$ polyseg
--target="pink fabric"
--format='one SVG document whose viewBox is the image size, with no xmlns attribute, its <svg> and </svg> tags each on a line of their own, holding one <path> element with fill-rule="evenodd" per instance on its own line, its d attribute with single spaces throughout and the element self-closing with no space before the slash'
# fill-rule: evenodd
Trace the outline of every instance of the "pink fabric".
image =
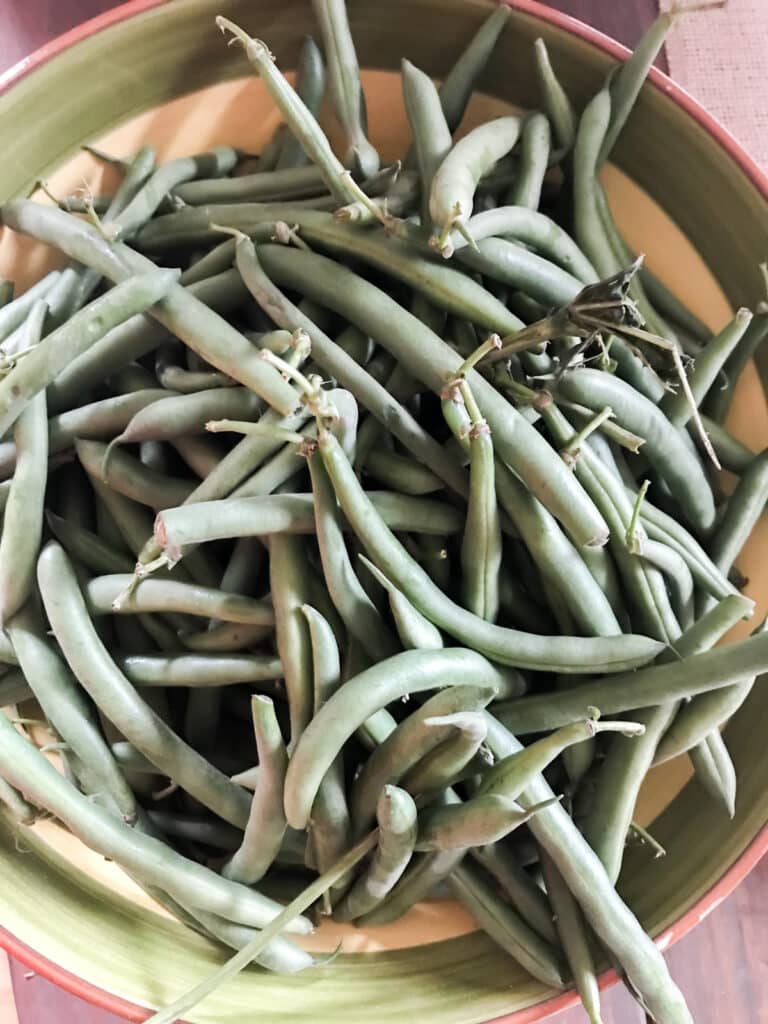
<svg viewBox="0 0 768 1024">
<path fill-rule="evenodd" d="M 666 46 L 671 77 L 688 91 L 721 122 L 764 170 L 768 170 L 768 0 L 729 0 L 725 8 L 693 13 L 681 17 L 670 33 Z M 661 0 L 662 11 L 686 5 L 687 0 Z"/>
</svg>

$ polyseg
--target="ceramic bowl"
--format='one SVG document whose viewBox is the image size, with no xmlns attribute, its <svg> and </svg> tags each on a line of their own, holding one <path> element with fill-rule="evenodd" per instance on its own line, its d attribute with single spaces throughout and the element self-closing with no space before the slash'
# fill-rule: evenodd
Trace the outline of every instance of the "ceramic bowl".
<svg viewBox="0 0 768 1024">
<path fill-rule="evenodd" d="M 109 187 L 108 172 L 77 150 L 81 142 L 99 140 L 110 151 L 129 154 L 143 141 L 153 141 L 164 158 L 226 142 L 257 150 L 279 118 L 238 51 L 227 48 L 214 26 L 214 15 L 224 14 L 267 41 L 282 69 L 293 67 L 302 38 L 311 28 L 310 3 L 285 0 L 135 0 L 77 28 L 39 51 L 0 79 L 0 198 L 23 193 L 42 175 L 59 194 L 74 190 L 85 178 L 95 193 Z M 715 330 L 741 305 L 754 305 L 764 289 L 757 265 L 766 256 L 768 182 L 726 131 L 662 73 L 653 72 L 617 148 L 605 181 L 620 224 L 634 248 L 646 252 L 650 266 Z M 571 993 L 553 995 L 529 978 L 485 937 L 463 911 L 445 900 L 420 904 L 402 923 L 363 931 L 324 927 L 313 940 L 314 948 L 333 949 L 343 935 L 345 952 L 327 967 L 288 979 L 248 969 L 189 1015 L 197 1024 L 281 1024 L 285 1021 L 472 1024 L 501 1017 L 510 1024 L 539 1021 L 576 1000 Z M 160 913 L 117 871 L 50 822 L 34 830 L 20 854 L 7 827 L 0 825 L 0 941 L 12 954 L 64 987 L 131 1020 L 142 1020 L 148 1007 L 167 1003 L 222 960 L 223 952 Z M 664 860 L 654 860 L 641 848 L 629 848 L 620 882 L 621 891 L 663 949 L 687 932 L 737 884 L 768 846 L 768 745 L 765 741 L 768 688 L 758 685 L 726 730 L 740 785 L 736 817 L 728 822 L 697 785 L 684 758 L 650 774 L 638 815 L 668 851 Z M 349 6 L 365 81 L 373 139 L 386 158 L 400 155 L 407 131 L 396 71 L 403 55 L 439 79 L 491 8 L 481 0 L 357 0 Z M 627 55 L 622 47 L 578 22 L 528 0 L 518 0 L 466 123 L 513 106 L 537 105 L 532 43 L 542 35 L 568 92 L 579 105 L 595 92 L 612 62 Z M 739 386 L 731 428 L 756 450 L 768 444 L 768 413 L 761 381 L 768 379 L 768 364 L 748 368 Z M 0 272 L 27 284 L 56 260 L 50 252 L 7 237 L 0 243 Z M 760 616 L 765 614 L 768 592 L 765 554 L 768 531 L 763 523 L 741 557 Z"/>
</svg>

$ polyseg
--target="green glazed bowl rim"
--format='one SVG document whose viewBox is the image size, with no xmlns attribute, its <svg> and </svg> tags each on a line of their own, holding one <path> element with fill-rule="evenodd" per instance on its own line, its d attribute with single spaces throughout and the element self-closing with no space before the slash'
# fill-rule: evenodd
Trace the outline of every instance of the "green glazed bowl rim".
<svg viewBox="0 0 768 1024">
<path fill-rule="evenodd" d="M 42 955 L 0 926 L 0 946 L 10 955 L 67 992 L 128 1021 L 144 1021 L 150 1011 L 79 977 Z M 167 3 L 172 0 L 129 0 L 80 24 L 45 44 L 0 75 L 0 95 L 6 93 L 28 75 L 80 42 L 104 30 Z M 713 138 L 761 196 L 768 202 L 768 177 L 725 127 L 687 92 L 655 66 L 649 74 L 649 83 L 680 108 Z M 767 823 L 717 882 L 676 921 L 655 937 L 656 946 L 664 950 L 682 938 L 739 885 L 768 850 L 768 827 Z M 625 60 L 631 51 L 617 41 L 579 20 L 533 0 L 501 0 L 517 12 L 528 15 L 561 30 L 618 60 Z M 495 1018 L 490 1024 L 533 1024 L 576 1004 L 579 996 L 570 991 L 509 1015 Z M 617 981 L 616 971 L 607 971 L 600 976 L 600 988 L 606 988 Z"/>
</svg>

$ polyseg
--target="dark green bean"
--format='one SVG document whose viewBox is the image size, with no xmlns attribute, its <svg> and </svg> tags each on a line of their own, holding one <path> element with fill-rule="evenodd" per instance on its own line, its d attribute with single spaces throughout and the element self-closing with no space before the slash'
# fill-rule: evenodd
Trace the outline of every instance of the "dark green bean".
<svg viewBox="0 0 768 1024">
<path fill-rule="evenodd" d="M 294 751 L 302 734 L 312 718 L 313 697 L 312 676 L 312 652 L 308 628 L 301 609 L 311 599 L 307 589 L 306 556 L 301 538 L 277 532 L 270 537 L 270 586 L 275 615 L 277 650 L 282 662 L 290 716 L 290 738 L 289 751 Z"/>
<path fill-rule="evenodd" d="M 737 783 L 735 769 L 724 741 L 719 732 L 715 729 L 709 733 L 705 739 L 688 751 L 697 779 L 712 798 L 726 810 L 729 818 L 733 818 L 735 814 L 736 786 Z"/>
<path fill-rule="evenodd" d="M 141 504 L 148 505 L 156 510 L 181 505 L 193 490 L 193 481 L 166 476 L 144 465 L 138 460 L 119 449 L 108 452 L 108 446 L 98 441 L 75 441 L 75 448 L 79 461 L 90 477 L 98 479 L 117 492 Z"/>
<path fill-rule="evenodd" d="M 576 134 L 576 117 L 571 103 L 552 67 L 546 45 L 543 39 L 539 38 L 534 42 L 534 53 L 541 94 L 542 104 L 553 127 L 558 147 L 566 153 L 572 149 Z"/>
<path fill-rule="evenodd" d="M 727 360 L 723 369 L 726 380 L 724 385 L 720 383 L 710 391 L 704 406 L 705 412 L 718 423 L 723 423 L 730 408 L 736 384 L 745 367 L 768 335 L 768 308 L 764 302 L 758 306 L 756 313 L 735 350 Z"/>
<path fill-rule="evenodd" d="M 5 302 L 0 310 L 0 342 L 4 342 L 15 330 L 23 324 L 37 300 L 45 299 L 61 277 L 61 271 L 51 271 L 22 294 L 11 301 Z"/>
<path fill-rule="evenodd" d="M 457 128 L 463 117 L 467 104 L 479 77 L 485 69 L 499 38 L 505 27 L 510 11 L 504 6 L 500 6 L 488 16 L 448 72 L 439 89 L 440 102 L 451 133 Z"/>
<path fill-rule="evenodd" d="M 532 112 L 524 120 L 521 132 L 519 148 L 519 158 L 515 178 L 504 199 L 504 205 L 517 206 L 537 210 L 540 204 L 542 188 L 550 157 L 551 141 L 550 123 L 542 113 Z"/>
<path fill-rule="evenodd" d="M 731 568 L 762 514 L 768 499 L 768 449 L 755 458 L 740 480 L 734 492 L 728 500 L 723 517 L 718 524 L 709 544 L 709 554 L 719 569 L 726 572 Z"/>
<path fill-rule="evenodd" d="M 325 68 L 320 50 L 312 37 L 307 36 L 304 40 L 299 54 L 295 85 L 296 93 L 313 116 L 318 120 L 320 109 L 325 91 Z M 300 142 L 294 135 L 284 140 L 275 167 L 276 171 L 305 165 L 309 159 Z"/>
</svg>

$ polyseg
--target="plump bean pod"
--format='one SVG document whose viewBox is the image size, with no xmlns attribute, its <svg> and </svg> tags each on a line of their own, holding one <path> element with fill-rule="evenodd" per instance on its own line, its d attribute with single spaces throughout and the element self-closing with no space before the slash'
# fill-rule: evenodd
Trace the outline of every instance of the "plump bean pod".
<svg viewBox="0 0 768 1024">
<path fill-rule="evenodd" d="M 82 310 L 37 345 L 0 381 L 0 432 L 4 433 L 31 399 L 53 381 L 60 372 L 112 328 L 154 305 L 165 296 L 178 280 L 178 272 L 169 270 L 154 270 L 149 273 L 141 273 L 114 288 Z"/>
<path fill-rule="evenodd" d="M 467 711 L 425 719 L 425 725 L 432 728 L 453 728 L 454 733 L 427 754 L 402 777 L 401 787 L 421 800 L 422 805 L 429 799 L 460 779 L 470 766 L 474 767 L 478 761 L 484 765 L 486 760 L 478 755 L 487 732 L 484 716 L 476 712 Z"/>
<path fill-rule="evenodd" d="M 426 701 L 386 735 L 380 736 L 375 747 L 355 780 L 350 793 L 350 809 L 356 835 L 362 835 L 373 821 L 373 809 L 385 785 L 398 784 L 407 771 L 456 732 L 450 722 L 451 716 L 457 713 L 471 713 L 482 709 L 489 704 L 495 691 L 489 686 L 457 685 L 441 691 Z M 434 718 L 442 719 L 448 717 L 449 723 L 443 726 L 434 724 Z M 425 724 L 431 718 L 433 725 Z"/>
<path fill-rule="evenodd" d="M 610 680 L 580 684 L 565 691 L 498 704 L 496 710 L 501 721 L 522 733 L 537 732 L 559 727 L 578 720 L 588 707 L 598 707 L 603 714 L 618 714 L 636 707 L 650 707 L 666 701 L 678 700 L 726 687 L 747 677 L 758 675 L 768 669 L 768 635 L 764 634 L 690 657 L 678 662 L 648 667 L 631 674 L 613 676 Z"/>
<path fill-rule="evenodd" d="M 22 410 L 15 423 L 13 434 L 16 451 L 16 463 L 5 507 L 0 544 L 0 624 L 5 623 L 24 605 L 34 586 L 35 567 L 43 529 L 43 512 L 48 472 L 48 428 L 45 392 L 39 390 Z M 24 359 L 32 358 L 39 342 L 42 323 L 41 316 L 32 328 L 28 341 L 32 351 Z"/>
<path fill-rule="evenodd" d="M 286 416 L 296 405 L 294 391 L 275 369 L 260 359 L 250 342 L 216 313 L 179 284 L 172 284 L 164 299 L 152 308 L 151 315 L 208 363 L 252 389 L 270 405 Z M 127 287 L 137 289 L 136 280 L 145 281 L 150 274 L 157 281 L 157 269 L 151 261 L 122 243 L 113 244 L 106 241 L 95 228 L 76 218 L 50 207 L 24 200 L 13 200 L 3 205 L 0 214 L 5 225 L 62 249 L 69 256 L 95 269 L 116 283 L 125 282 Z M 112 302 L 107 308 L 114 308 L 116 288 L 112 290 L 96 302 Z M 121 302 L 119 324 L 138 309 L 127 309 Z M 76 321 L 73 317 L 61 330 L 72 332 Z M 77 316 L 86 316 L 87 308 Z"/>
<path fill-rule="evenodd" d="M 274 628 L 270 626 L 225 622 L 221 622 L 201 631 L 180 634 L 179 639 L 188 650 L 203 652 L 237 652 L 263 642 L 273 634 Z"/>
<path fill-rule="evenodd" d="M 752 313 L 743 307 L 718 335 L 711 339 L 696 356 L 694 367 L 687 377 L 697 408 L 703 403 L 710 390 L 715 384 L 727 360 L 738 344 L 747 330 L 752 319 Z M 684 427 L 694 413 L 686 396 L 680 392 L 673 395 L 667 394 L 662 400 L 659 407 L 669 421 L 679 428 Z"/>
<path fill-rule="evenodd" d="M 545 802 L 539 807 L 533 806 L 525 810 L 514 801 L 496 794 L 492 794 L 474 798 L 467 803 L 428 808 L 419 814 L 419 829 L 415 849 L 422 852 L 429 851 L 462 849 L 496 842 L 527 822 L 539 810 L 551 805 L 557 798 Z"/>
<path fill-rule="evenodd" d="M 504 205 L 524 207 L 535 211 L 539 208 L 543 183 L 550 159 L 551 145 L 551 133 L 550 124 L 546 116 L 534 111 L 525 118 L 520 135 L 519 158 L 514 180 L 504 199 Z"/>
<path fill-rule="evenodd" d="M 439 88 L 440 102 L 449 128 L 452 133 L 462 120 L 467 104 L 479 77 L 485 69 L 497 42 L 504 29 L 510 13 L 508 8 L 502 6 L 497 8 L 488 16 L 452 66 Z"/>
<path fill-rule="evenodd" d="M 621 964 L 648 1009 L 657 1019 L 674 1024 L 692 1024 L 692 1019 L 681 994 L 669 975 L 661 953 L 613 888 L 599 860 L 583 838 L 567 813 L 558 803 L 533 816 L 529 825 L 537 841 L 550 855 L 599 939 Z M 503 758 L 522 750 L 520 742 L 489 714 L 489 745 L 497 758 Z M 545 779 L 540 775 L 521 797 L 521 803 L 526 807 L 548 799 L 554 794 Z"/>
<path fill-rule="evenodd" d="M 572 105 L 551 64 L 547 48 L 543 39 L 539 38 L 534 42 L 534 54 L 542 105 L 552 125 L 558 148 L 567 153 L 573 148 L 576 132 L 576 118 Z"/>
<path fill-rule="evenodd" d="M 429 210 L 433 224 L 439 230 L 438 246 L 454 227 L 462 231 L 472 213 L 475 191 L 480 180 L 498 160 L 511 151 L 517 141 L 520 131 L 520 118 L 512 116 L 494 119 L 473 129 L 453 146 L 438 168 L 432 180 L 429 198 Z"/>
<path fill-rule="evenodd" d="M 282 665 L 279 659 L 270 655 L 242 654 L 202 654 L 118 654 L 115 660 L 122 672 L 135 684 L 143 687 L 170 686 L 198 687 L 205 686 L 224 686 L 236 683 L 257 683 L 282 678 Z"/>
<path fill-rule="evenodd" d="M 710 556 L 719 569 L 726 573 L 731 568 L 762 514 L 768 499 L 768 449 L 755 458 L 738 483 L 736 489 L 728 500 L 724 514 L 715 531 L 708 546 Z"/>
<path fill-rule="evenodd" d="M 558 935 L 553 924 L 553 912 L 546 895 L 518 861 L 513 845 L 506 845 L 502 841 L 485 846 L 472 848 L 470 852 L 473 858 L 495 879 L 510 905 L 538 935 L 554 946 L 558 944 Z"/>
<path fill-rule="evenodd" d="M 477 272 L 527 294 L 547 307 L 567 305 L 581 290 L 581 282 L 559 266 L 513 242 L 500 238 L 487 238 L 478 242 L 476 248 L 466 246 L 458 251 L 457 260 Z"/>
<path fill-rule="evenodd" d="M 134 581 L 130 574 L 112 574 L 93 578 L 85 586 L 84 595 L 92 615 L 152 613 L 172 611 L 235 622 L 266 626 L 275 625 L 276 614 L 269 602 L 183 582 L 153 578 L 139 579 L 129 594 L 125 594 L 126 588 Z"/>
<path fill-rule="evenodd" d="M 548 261 L 545 271 L 552 277 L 551 263 L 583 284 L 593 283 L 598 280 L 597 272 L 576 243 L 564 229 L 544 213 L 523 207 L 506 205 L 477 213 L 468 222 L 468 230 L 478 244 L 485 238 L 505 238 L 532 248 Z M 535 281 L 534 270 L 542 265 L 537 262 L 527 264 L 523 262 L 524 257 L 520 257 L 518 268 L 530 267 L 529 274 L 524 277 L 522 268 L 511 279 L 526 282 Z M 455 250 L 463 250 L 469 243 L 456 232 L 450 236 L 449 243 Z M 565 277 L 553 277 L 561 289 L 568 284 Z"/>
<path fill-rule="evenodd" d="M 297 199 L 324 195 L 326 191 L 324 176 L 318 168 L 313 165 L 279 170 L 261 171 L 248 175 L 215 179 L 193 181 L 175 190 L 175 194 L 187 204 L 198 207 L 221 203 L 289 203 Z"/>
<path fill-rule="evenodd" d="M 285 121 L 293 136 L 298 139 L 308 156 L 320 171 L 328 189 L 340 204 L 355 202 L 360 196 L 351 186 L 351 179 L 345 178 L 345 168 L 333 152 L 327 138 L 314 116 L 278 69 L 267 46 L 259 40 L 251 38 L 241 29 L 226 18 L 218 17 L 216 23 L 222 32 L 229 32 L 243 45 L 248 62 L 258 75 L 281 112 Z"/>
<path fill-rule="evenodd" d="M 553 861 L 545 851 L 540 850 L 540 860 L 548 897 L 551 904 L 558 935 L 567 960 L 572 978 L 581 999 L 583 1008 L 591 1024 L 601 1024 L 599 988 L 590 941 L 581 911 Z"/>
<path fill-rule="evenodd" d="M 102 735 L 93 711 L 78 684 L 59 657 L 46 635 L 46 628 L 38 611 L 30 601 L 13 619 L 9 626 L 9 632 L 23 672 L 30 682 L 34 694 L 48 720 L 57 733 L 114 801 L 124 821 L 133 824 L 137 816 L 136 800 Z"/>
<path fill-rule="evenodd" d="M 712 799 L 724 808 L 729 818 L 734 818 L 737 784 L 736 771 L 725 743 L 719 731 L 715 729 L 709 733 L 705 739 L 688 751 L 697 779 Z"/>
<path fill-rule="evenodd" d="M 61 277 L 61 271 L 51 271 L 28 289 L 21 295 L 4 304 L 0 310 L 0 342 L 4 342 L 12 333 L 24 323 L 36 302 L 40 300 L 45 300 Z"/>
<path fill-rule="evenodd" d="M 350 558 L 343 532 L 344 523 L 336 502 L 335 494 L 319 453 L 313 453 L 309 460 L 309 466 L 314 498 L 314 516 L 325 583 L 332 601 L 347 629 L 362 645 L 375 662 L 397 653 L 398 645 L 388 626 L 362 586 Z"/>
<path fill-rule="evenodd" d="M 0 731 L 3 737 L 0 753 L 0 773 L 36 804 L 47 809 L 87 845 L 98 852 L 191 905 L 223 916 L 232 921 L 258 928 L 263 927 L 281 911 L 280 905 L 245 886 L 241 886 L 222 878 L 212 871 L 180 855 L 167 845 L 127 825 L 71 786 L 34 746 L 17 733 L 5 716 L 1 716 Z M 312 928 L 306 918 L 297 918 L 287 930 L 297 933 L 308 933 Z"/>
<path fill-rule="evenodd" d="M 436 887 L 450 877 L 465 855 L 466 850 L 453 850 L 419 854 L 415 854 L 403 875 L 387 896 L 372 910 L 357 919 L 356 924 L 362 926 L 387 924 L 397 920 L 417 903 L 423 899 Z"/>
<path fill-rule="evenodd" d="M 275 535 L 280 533 L 305 534 L 316 532 L 312 495 L 302 493 L 233 499 L 185 505 L 162 511 L 155 521 L 155 538 L 173 562 L 180 557 L 185 546 L 234 537 Z M 374 491 L 367 493 L 371 506 L 388 526 L 394 530 L 443 535 L 457 533 L 461 527 L 461 514 L 454 507 L 433 500 Z"/>
<path fill-rule="evenodd" d="M 288 756 L 271 699 L 265 696 L 256 695 L 251 698 L 251 704 L 259 763 L 259 780 L 251 802 L 250 813 L 241 845 L 222 869 L 222 874 L 230 880 L 252 885 L 262 877 L 273 863 L 281 845 L 286 826 L 282 797 Z"/>
<path fill-rule="evenodd" d="M 278 532 L 270 537 L 270 586 L 276 629 L 276 648 L 282 662 L 290 717 L 290 738 L 289 751 L 293 752 L 302 734 L 312 719 L 313 698 L 312 653 L 309 632 L 302 608 L 310 599 L 307 586 L 306 557 L 304 545 L 300 537 Z"/>
<path fill-rule="evenodd" d="M 364 556 L 359 556 L 367 569 L 387 592 L 390 609 L 400 641 L 404 649 L 441 649 L 444 645 L 442 635 L 438 629 L 422 615 L 400 591 Z"/>
<path fill-rule="evenodd" d="M 694 582 L 692 573 L 685 560 L 677 551 L 659 542 L 645 539 L 642 544 L 642 556 L 644 560 L 664 573 L 676 615 L 682 627 L 686 628 L 692 624 Z"/>
<path fill-rule="evenodd" d="M 443 481 L 428 469 L 405 456 L 383 449 L 373 449 L 365 459 L 365 473 L 382 485 L 404 494 L 416 496 L 430 494 L 443 489 Z"/>
<path fill-rule="evenodd" d="M 430 621 L 464 643 L 501 662 L 523 668 L 553 668 L 560 672 L 617 671 L 623 666 L 640 664 L 652 659 L 659 652 L 659 646 L 648 638 L 632 636 L 590 638 L 574 637 L 541 637 L 485 622 L 452 602 L 409 555 L 375 513 L 374 507 L 360 486 L 352 469 L 332 435 L 323 434 L 320 440 L 320 449 L 343 511 L 373 561 Z"/>
<path fill-rule="evenodd" d="M 107 718 L 140 750 L 183 788 L 230 823 L 244 828 L 248 814 L 247 799 L 241 791 L 175 734 L 144 702 L 114 662 L 93 627 L 73 569 L 62 549 L 54 541 L 43 549 L 38 564 L 38 582 L 48 618 L 70 668 Z"/>
<path fill-rule="evenodd" d="M 714 524 L 715 513 L 712 492 L 701 465 L 657 406 L 615 377 L 600 370 L 583 369 L 564 376 L 558 388 L 565 397 L 594 409 L 600 409 L 608 406 L 615 411 L 617 420 L 621 425 L 645 439 L 643 452 L 672 490 L 678 503 L 697 532 L 707 533 Z"/>
<path fill-rule="evenodd" d="M 75 450 L 81 464 L 90 476 L 101 480 L 112 489 L 136 502 L 158 509 L 182 505 L 193 489 L 195 484 L 190 480 L 167 476 L 145 465 L 139 460 L 119 449 L 108 450 L 108 446 L 99 441 L 75 441 Z"/>
<path fill-rule="evenodd" d="M 316 870 L 323 874 L 348 848 L 350 837 L 350 821 L 345 788 L 344 757 L 340 754 L 333 763 L 321 783 L 312 808 L 309 830 L 309 840 Z M 309 629 L 312 653 L 314 702 L 314 714 L 336 692 L 341 682 L 341 665 L 339 649 L 333 630 L 327 620 L 313 607 L 304 604 L 302 611 Z M 342 877 L 334 888 L 346 888 L 349 880 Z"/>
<path fill-rule="evenodd" d="M 372 284 L 323 257 L 301 252 L 292 253 L 290 262 L 283 261 L 278 247 L 266 246 L 260 250 L 266 271 L 288 287 L 298 284 L 318 301 L 338 311 L 357 324 L 391 353 L 415 379 L 422 381 L 437 394 L 441 394 L 446 380 L 454 378 L 461 365 L 462 359 L 424 325 Z M 492 430 L 497 453 L 552 513 L 563 523 L 576 542 L 600 546 L 608 536 L 605 524 L 568 469 L 543 439 L 483 377 L 471 371 L 467 377 L 482 413 Z M 317 348 L 313 340 L 313 350 L 317 357 Z M 428 463 L 436 473 L 437 466 Z"/>
<path fill-rule="evenodd" d="M 303 41 L 298 60 L 295 87 L 296 93 L 313 116 L 318 119 L 321 106 L 325 92 L 326 80 L 325 68 L 320 50 L 313 38 L 308 35 Z M 309 161 L 299 139 L 290 135 L 283 143 L 275 166 L 275 170 L 280 170 L 303 166 Z"/>
<path fill-rule="evenodd" d="M 401 80 L 404 103 L 411 131 L 420 180 L 422 200 L 422 223 L 428 223 L 428 200 L 433 177 L 452 145 L 451 131 L 445 119 L 438 91 L 431 78 L 409 61 L 404 58 L 401 63 Z"/>
<path fill-rule="evenodd" d="M 485 932 L 534 977 L 551 988 L 565 989 L 565 967 L 556 951 L 536 933 L 517 915 L 513 909 L 498 899 L 494 886 L 481 869 L 465 860 L 454 869 L 450 882 L 454 894 L 471 912 Z"/>
<path fill-rule="evenodd" d="M 146 440 L 169 440 L 189 434 L 202 433 L 208 421 L 226 418 L 238 420 L 250 420 L 263 410 L 263 405 L 255 395 L 244 388 L 225 387 L 206 390 L 198 393 L 169 396 L 140 410 L 115 439 L 115 443 L 140 443 Z"/>
<path fill-rule="evenodd" d="M 132 238 L 136 233 L 153 215 L 167 195 L 176 192 L 179 185 L 197 178 L 218 178 L 229 174 L 237 166 L 238 152 L 231 147 L 223 146 L 202 154 L 170 160 L 158 167 L 123 210 L 116 213 L 112 211 L 105 216 L 104 229 L 113 240 Z"/>
<path fill-rule="evenodd" d="M 704 405 L 704 411 L 716 422 L 720 424 L 724 423 L 731 404 L 736 384 L 747 364 L 768 336 L 768 308 L 763 304 L 757 311 L 739 343 L 726 362 L 723 370 L 726 380 L 711 390 Z"/>
<path fill-rule="evenodd" d="M 328 701 L 307 727 L 293 753 L 286 781 L 286 815 L 292 827 L 304 827 L 309 817 L 312 803 L 321 779 L 346 741 L 371 714 L 406 695 L 469 682 L 475 685 L 489 685 L 499 692 L 507 688 L 508 680 L 503 671 L 472 651 L 455 648 L 437 651 L 407 651 L 381 662 L 350 680 Z"/>
<path fill-rule="evenodd" d="M 417 829 L 417 812 L 415 803 L 409 794 L 396 786 L 388 785 L 383 789 L 376 806 L 376 818 L 379 830 L 379 840 L 371 861 L 350 890 L 333 910 L 334 920 L 342 922 L 352 921 L 369 912 L 389 894 L 409 864 L 413 852 Z"/>
<path fill-rule="evenodd" d="M 472 801 L 488 795 L 501 796 L 509 800 L 516 800 L 528 787 L 533 779 L 569 747 L 582 742 L 601 732 L 620 732 L 628 736 L 642 736 L 645 727 L 631 722 L 612 721 L 608 722 L 586 719 L 563 727 L 531 744 L 522 751 L 498 762 L 485 775 Z"/>
<path fill-rule="evenodd" d="M 379 167 L 379 156 L 369 141 L 366 134 L 365 100 L 361 85 L 359 67 L 344 0 L 313 0 L 313 10 L 320 27 L 323 47 L 327 63 L 328 85 L 335 114 L 343 130 L 345 147 L 344 162 L 347 167 L 356 169 L 365 177 L 375 174 Z"/>
</svg>

